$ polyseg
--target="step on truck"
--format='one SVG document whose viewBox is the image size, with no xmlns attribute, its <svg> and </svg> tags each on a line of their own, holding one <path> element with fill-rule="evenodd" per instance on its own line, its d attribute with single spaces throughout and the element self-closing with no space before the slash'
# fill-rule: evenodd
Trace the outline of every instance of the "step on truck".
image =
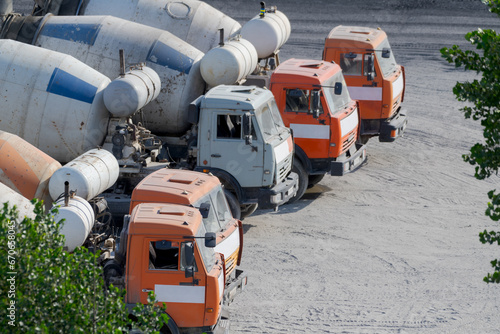
<svg viewBox="0 0 500 334">
<path fill-rule="evenodd" d="M 366 158 L 366 146 L 358 142 L 359 134 L 359 115 L 357 103 L 351 99 L 340 68 L 337 64 L 319 60 L 295 59 L 289 59 L 270 72 L 263 69 L 260 74 L 247 77 L 249 85 L 254 83 L 268 87 L 275 97 L 279 111 L 286 126 L 292 129 L 295 143 L 294 170 L 299 176 L 299 189 L 294 199 L 300 198 L 307 188 L 313 186 L 321 180 L 327 173 L 334 176 L 340 176 L 353 171 L 362 165 Z"/>
<path fill-rule="evenodd" d="M 326 39 L 322 58 L 327 61 L 334 61 L 341 66 L 351 97 L 358 101 L 361 118 L 361 124 L 360 137 L 363 142 L 367 142 L 370 137 L 378 136 L 380 142 L 392 142 L 401 136 L 404 132 L 408 122 L 406 109 L 402 107 L 405 91 L 405 71 L 403 66 L 397 64 L 386 34 L 383 30 L 364 27 L 350 26 L 337 26 L 331 30 Z"/>
</svg>

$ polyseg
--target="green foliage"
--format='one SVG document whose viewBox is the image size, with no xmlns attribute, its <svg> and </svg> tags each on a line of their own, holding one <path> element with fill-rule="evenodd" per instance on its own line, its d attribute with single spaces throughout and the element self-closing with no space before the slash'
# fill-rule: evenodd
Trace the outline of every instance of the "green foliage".
<svg viewBox="0 0 500 334">
<path fill-rule="evenodd" d="M 481 180 L 498 174 L 500 163 L 500 35 L 493 30 L 480 29 L 467 33 L 465 37 L 477 51 L 469 50 L 461 50 L 456 44 L 450 48 L 441 48 L 441 55 L 450 63 L 454 63 L 456 67 L 462 67 L 466 70 L 475 71 L 480 77 L 470 82 L 458 82 L 452 90 L 458 101 L 466 102 L 470 104 L 462 108 L 465 118 L 471 118 L 476 121 L 480 121 L 483 128 L 484 143 L 477 143 L 470 148 L 470 153 L 463 156 L 464 161 L 469 163 L 475 167 L 475 177 Z M 489 217 L 496 222 L 500 219 L 500 194 L 496 193 L 495 189 L 488 193 L 490 201 L 485 213 Z M 491 244 L 496 243 L 500 246 L 500 232 L 483 232 L 479 234 L 480 240 L 483 244 L 487 243 Z M 488 274 L 483 280 L 489 283 L 500 283 L 500 272 L 497 260 L 491 262 L 494 269 L 494 274 Z M 491 12 L 500 16 L 500 0 L 483 0 Z"/>
<path fill-rule="evenodd" d="M 19 219 L 16 208 L 11 208 L 5 203 L 0 213 L 0 272 L 3 276 L 0 282 L 0 305 L 0 317 L 2 332 L 19 333 L 124 333 L 133 328 L 148 333 L 156 333 L 165 321 L 166 314 L 153 305 L 154 297 L 150 295 L 148 305 L 138 305 L 132 310 L 137 319 L 136 323 L 129 318 L 129 312 L 124 302 L 125 291 L 112 287 L 105 289 L 101 266 L 97 264 L 98 254 L 93 254 L 81 246 L 71 253 L 64 250 L 64 236 L 59 234 L 61 222 L 55 222 L 53 217 L 54 211 L 48 215 L 44 214 L 42 204 L 34 202 L 36 218 Z"/>
</svg>

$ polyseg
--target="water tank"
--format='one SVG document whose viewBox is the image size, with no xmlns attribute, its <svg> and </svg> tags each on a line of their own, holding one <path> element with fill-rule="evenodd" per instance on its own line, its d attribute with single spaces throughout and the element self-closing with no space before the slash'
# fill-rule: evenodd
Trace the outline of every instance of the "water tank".
<svg viewBox="0 0 500 334">
<path fill-rule="evenodd" d="M 34 210 L 34 206 L 29 200 L 7 186 L 0 182 L 0 204 L 3 208 L 4 203 L 8 202 L 10 207 L 15 205 L 19 213 L 19 220 L 21 220 L 25 217 L 31 218 L 35 218 Z"/>
<path fill-rule="evenodd" d="M 62 198 L 57 201 L 54 206 L 58 206 L 58 213 L 54 216 L 54 220 L 58 222 L 63 219 L 65 220 L 62 225 L 60 233 L 64 235 L 66 240 L 65 245 L 70 253 L 77 247 L 82 246 L 90 233 L 94 225 L 95 215 L 89 203 L 82 198 L 77 196 L 71 197 L 68 202 L 68 206 L 65 206 L 65 199 Z"/>
<path fill-rule="evenodd" d="M 63 162 L 70 161 L 85 152 L 102 144 L 107 133 L 108 120 L 110 115 L 103 103 L 103 91 L 110 81 L 107 77 L 76 59 L 68 55 L 10 40 L 0 40 L 0 122 L 0 130 L 17 135 L 58 161 Z"/>
<path fill-rule="evenodd" d="M 129 117 L 147 104 L 158 97 L 161 87 L 161 82 L 157 72 L 146 66 L 130 71 L 112 81 L 104 91 L 104 103 L 108 110 L 116 117 Z"/>
<path fill-rule="evenodd" d="M 200 73 L 199 61 L 204 54 L 185 42 L 165 31 L 109 16 L 45 16 L 33 43 L 38 46 L 72 55 L 81 61 L 109 77 L 114 78 L 118 77 L 120 73 L 119 50 L 124 49 L 126 64 L 144 63 L 158 73 L 162 84 L 161 93 L 158 98 L 142 109 L 144 113 L 144 121 L 143 125 L 157 135 L 181 135 L 190 127 L 187 117 L 188 106 L 196 98 L 203 93 L 205 85 Z"/>
<path fill-rule="evenodd" d="M 76 195 L 84 199 L 89 200 L 98 195 L 113 185 L 119 177 L 119 166 L 117 161 L 113 154 L 106 150 L 102 149 L 93 149 L 80 156 L 67 164 L 55 172 L 52 176 L 49 182 L 49 188 L 50 194 L 55 201 L 64 191 L 64 185 L 67 180 L 71 191 L 76 191 Z"/>
<path fill-rule="evenodd" d="M 266 13 L 264 17 L 256 16 L 245 24 L 244 25 L 241 30 L 241 36 L 251 42 L 256 48 L 258 56 L 260 59 L 269 57 L 283 46 L 290 36 L 291 30 L 291 25 L 286 15 L 279 11 L 274 12 L 276 13 Z"/>
<path fill-rule="evenodd" d="M 21 138 L 15 135 L 0 130 L 0 182 L 12 189 L 26 198 L 30 200 L 36 198 L 43 200 L 46 208 L 52 207 L 52 199 L 49 192 L 49 180 L 55 171 L 61 168 L 61 164 Z"/>
<path fill-rule="evenodd" d="M 255 70 L 258 61 L 256 48 L 248 41 L 243 39 L 232 40 L 207 52 L 201 61 L 200 67 L 202 77 L 210 86 L 214 87 L 218 85 L 230 85 L 235 84 Z"/>
<path fill-rule="evenodd" d="M 167 0 L 88 0 L 86 6 L 80 11 L 79 15 L 109 15 L 161 29 L 169 32 L 201 51 L 206 52 L 219 44 L 219 29 L 224 29 L 226 36 L 234 35 L 242 27 L 238 22 L 202 1 L 190 0 L 177 1 Z"/>
</svg>

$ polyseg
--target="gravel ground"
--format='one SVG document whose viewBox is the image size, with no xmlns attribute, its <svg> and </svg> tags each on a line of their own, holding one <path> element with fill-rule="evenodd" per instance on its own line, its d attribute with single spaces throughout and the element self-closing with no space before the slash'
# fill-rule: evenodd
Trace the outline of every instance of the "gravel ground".
<svg viewBox="0 0 500 334">
<path fill-rule="evenodd" d="M 338 24 L 380 27 L 388 33 L 397 61 L 406 67 L 407 83 L 404 105 L 409 112 L 410 122 L 405 136 L 394 143 L 382 143 L 372 140 L 367 144 L 368 162 L 356 172 L 340 178 L 326 177 L 298 203 L 281 207 L 278 212 L 260 210 L 245 220 L 245 245 L 242 266 L 250 275 L 248 288 L 230 307 L 233 333 L 499 333 L 500 286 L 483 284 L 482 279 L 490 269 L 489 261 L 498 254 L 498 248 L 480 245 L 478 231 L 497 227 L 483 215 L 487 201 L 487 191 L 498 186 L 498 178 L 480 182 L 473 177 L 474 169 L 462 161 L 461 155 L 482 138 L 480 126 L 469 120 L 465 120 L 451 91 L 455 82 L 473 79 L 474 75 L 449 65 L 440 57 L 439 48 L 456 44 L 468 46 L 462 35 L 478 27 L 500 29 L 500 20 L 477 0 L 412 0 L 356 0 L 343 2 L 327 0 L 310 1 L 276 0 L 267 5 L 275 5 L 289 17 L 292 27 L 292 36 L 280 53 L 282 60 L 294 57 L 320 59 L 325 36 Z M 257 14 L 260 7 L 258 1 L 205 1 L 242 23 Z M 15 0 L 15 10 L 29 13 L 32 3 L 27 0 Z"/>
</svg>

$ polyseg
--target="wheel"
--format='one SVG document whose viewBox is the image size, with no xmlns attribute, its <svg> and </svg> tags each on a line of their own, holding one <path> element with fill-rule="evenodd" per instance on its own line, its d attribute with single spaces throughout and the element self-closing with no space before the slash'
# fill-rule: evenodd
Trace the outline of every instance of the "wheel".
<svg viewBox="0 0 500 334">
<path fill-rule="evenodd" d="M 240 209 L 241 209 L 241 216 L 240 220 L 242 220 L 250 215 L 255 212 L 258 207 L 258 204 L 256 203 L 254 204 L 242 205 Z"/>
<path fill-rule="evenodd" d="M 308 182 L 308 190 L 317 184 L 324 178 L 325 174 L 320 174 L 318 175 L 309 175 Z"/>
<path fill-rule="evenodd" d="M 298 159 L 294 159 L 293 165 L 292 167 L 292 171 L 298 174 L 298 189 L 296 195 L 289 200 L 288 203 L 292 203 L 295 202 L 301 198 L 304 194 L 307 189 L 308 185 L 308 175 L 305 169 L 302 164 Z"/>
<path fill-rule="evenodd" d="M 234 218 L 239 219 L 241 219 L 241 210 L 240 205 L 236 197 L 233 193 L 226 189 L 224 189 L 224 193 L 226 197 L 228 203 L 232 214 Z"/>
</svg>

